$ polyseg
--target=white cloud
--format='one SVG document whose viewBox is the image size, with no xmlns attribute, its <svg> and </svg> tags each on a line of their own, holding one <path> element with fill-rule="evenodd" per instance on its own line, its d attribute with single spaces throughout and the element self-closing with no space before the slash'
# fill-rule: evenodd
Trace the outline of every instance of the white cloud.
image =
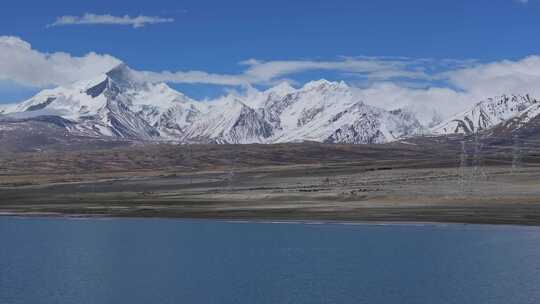
<svg viewBox="0 0 540 304">
<path fill-rule="evenodd" d="M 283 81 L 285 77 L 309 71 L 331 71 L 344 73 L 373 81 L 378 80 L 386 80 L 400 78 L 422 79 L 426 80 L 432 78 L 419 68 L 413 65 L 416 61 L 392 59 L 372 58 L 363 57 L 365 58 L 343 58 L 338 60 L 330 61 L 297 60 L 269 61 L 263 61 L 252 59 L 240 62 L 240 64 L 248 67 L 241 73 L 237 74 L 214 74 L 203 71 L 153 72 L 139 72 L 140 76 L 152 81 L 159 81 L 177 83 L 197 83 L 223 85 L 236 86 L 240 85 L 257 84 L 267 85 Z"/>
<path fill-rule="evenodd" d="M 469 67 L 459 68 L 433 74 L 433 78 L 443 82 L 437 86 L 431 85 L 420 88 L 399 83 L 386 81 L 374 83 L 367 87 L 357 89 L 358 96 L 367 102 L 384 108 L 391 109 L 406 107 L 411 107 L 419 114 L 421 119 L 425 122 L 429 121 L 435 111 L 440 113 L 447 117 L 475 103 L 488 98 L 502 95 L 521 94 L 529 94 L 536 97 L 540 97 L 540 56 L 530 56 L 519 60 L 512 61 L 506 60 L 488 63 L 477 63 Z"/>
<path fill-rule="evenodd" d="M 444 119 L 488 96 L 479 97 L 469 92 L 462 92 L 448 88 L 442 87 L 414 88 L 388 82 L 383 82 L 374 84 L 365 88 L 357 88 L 355 92 L 359 99 L 367 103 L 390 110 L 402 108 L 409 108 L 415 112 L 419 120 L 426 124 L 430 123 L 436 113 L 440 114 Z"/>
<path fill-rule="evenodd" d="M 267 85 L 281 81 L 289 76 L 309 71 L 332 71 L 372 81 L 382 81 L 400 78 L 428 80 L 431 76 L 424 71 L 418 61 L 401 58 L 385 58 L 359 57 L 357 58 L 343 58 L 331 61 L 299 60 L 263 61 L 252 59 L 241 62 L 246 68 L 243 72 L 236 74 L 219 74 L 202 71 L 165 71 L 161 72 L 139 71 L 139 76 L 153 82 L 189 83 L 212 84 L 230 86 L 242 86 L 250 84 L 260 84 Z M 9 79 L 30 86 L 42 86 L 62 84 L 86 78 L 92 75 L 103 73 L 121 62 L 113 56 L 90 53 L 82 57 L 74 57 L 69 54 L 60 52 L 49 54 L 34 50 L 29 43 L 17 37 L 0 36 L 0 79 Z"/>
<path fill-rule="evenodd" d="M 442 74 L 441 76 L 447 78 L 450 83 L 463 91 L 472 92 L 482 95 L 516 94 L 529 93 L 540 96 L 540 56 L 531 56 L 515 61 L 505 60 L 491 63 L 479 64 L 473 67 L 451 71 Z"/>
<path fill-rule="evenodd" d="M 162 72 L 140 71 L 136 71 L 137 75 L 144 80 L 152 82 L 184 83 L 187 84 L 208 84 L 228 86 L 244 86 L 250 84 L 252 81 L 243 74 L 234 75 L 224 74 L 215 74 L 202 71 L 180 71 L 174 72 L 166 71 Z"/>
<path fill-rule="evenodd" d="M 102 55 L 91 52 L 84 56 L 80 57 L 75 57 L 63 52 L 50 53 L 43 53 L 33 49 L 29 43 L 17 37 L 7 36 L 0 36 L 0 80 L 10 80 L 25 86 L 40 87 L 55 85 L 60 85 L 95 76 L 108 70 L 122 62 L 116 58 L 109 55 Z"/>
<path fill-rule="evenodd" d="M 340 60 L 330 61 L 297 60 L 295 61 L 272 61 L 264 62 L 252 59 L 241 63 L 249 66 L 244 74 L 255 83 L 262 83 L 271 81 L 284 76 L 303 72 L 316 70 L 323 71 L 334 71 L 353 74 L 370 79 L 387 79 L 403 77 L 410 78 L 429 78 L 429 76 L 416 67 L 412 66 L 412 61 L 401 59 L 389 59 L 373 57 L 363 57 L 359 58 L 344 58 Z"/>
<path fill-rule="evenodd" d="M 141 15 L 136 17 L 130 17 L 129 15 L 121 16 L 115 16 L 108 14 L 100 15 L 96 14 L 87 13 L 82 16 L 62 16 L 57 18 L 56 21 L 48 26 L 49 27 L 72 25 L 127 25 L 136 28 L 143 27 L 148 24 L 167 23 L 174 22 L 174 18 L 166 18 L 155 16 L 145 16 Z"/>
</svg>

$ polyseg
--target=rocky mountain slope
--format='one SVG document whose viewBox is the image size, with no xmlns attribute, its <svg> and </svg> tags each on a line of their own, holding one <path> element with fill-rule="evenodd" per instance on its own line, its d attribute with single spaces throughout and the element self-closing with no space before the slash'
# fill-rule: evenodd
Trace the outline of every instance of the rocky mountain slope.
<svg viewBox="0 0 540 304">
<path fill-rule="evenodd" d="M 495 130 L 498 132 L 504 131 L 509 132 L 523 128 L 526 128 L 530 121 L 540 114 L 540 102 L 528 95 L 505 95 L 488 99 L 477 103 L 473 107 L 454 116 L 430 130 L 434 134 L 446 135 L 449 134 L 464 134 L 468 135 L 476 133 L 489 133 Z"/>
</svg>

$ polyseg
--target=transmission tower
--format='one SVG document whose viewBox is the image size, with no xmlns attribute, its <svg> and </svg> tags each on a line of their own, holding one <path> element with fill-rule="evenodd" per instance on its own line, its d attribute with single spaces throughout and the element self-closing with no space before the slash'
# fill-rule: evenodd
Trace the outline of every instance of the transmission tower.
<svg viewBox="0 0 540 304">
<path fill-rule="evenodd" d="M 521 165 L 522 159 L 522 153 L 521 144 L 518 136 L 514 134 L 513 138 L 512 155 L 512 172 L 514 172 L 518 171 L 522 164 Z"/>
<path fill-rule="evenodd" d="M 474 148 L 473 163 L 473 167 L 472 178 L 476 180 L 482 180 L 486 179 L 487 176 L 485 171 L 484 170 L 483 165 L 482 154 L 483 144 L 479 141 L 478 134 L 479 133 L 475 133 L 474 140 Z"/>
<path fill-rule="evenodd" d="M 466 181 L 466 176 L 467 158 L 466 143 L 463 139 L 460 143 L 461 143 L 460 165 L 459 170 L 459 180 L 458 180 L 460 187 L 461 191 L 463 192 L 465 187 Z"/>
</svg>

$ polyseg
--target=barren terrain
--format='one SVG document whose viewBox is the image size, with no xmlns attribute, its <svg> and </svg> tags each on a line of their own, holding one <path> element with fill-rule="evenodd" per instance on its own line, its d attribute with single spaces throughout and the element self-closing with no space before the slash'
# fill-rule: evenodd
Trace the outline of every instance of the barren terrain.
<svg viewBox="0 0 540 304">
<path fill-rule="evenodd" d="M 435 145 L 417 142 L 387 145 L 328 145 L 311 143 L 275 145 L 150 145 L 102 150 L 5 154 L 0 159 L 0 214 L 161 217 L 241 219 L 348 221 L 416 221 L 539 225 L 540 221 L 540 168 L 532 151 L 525 151 L 517 163 L 514 148 L 499 147 L 474 151 L 474 145 L 468 142 L 464 153 L 455 142 Z"/>
</svg>

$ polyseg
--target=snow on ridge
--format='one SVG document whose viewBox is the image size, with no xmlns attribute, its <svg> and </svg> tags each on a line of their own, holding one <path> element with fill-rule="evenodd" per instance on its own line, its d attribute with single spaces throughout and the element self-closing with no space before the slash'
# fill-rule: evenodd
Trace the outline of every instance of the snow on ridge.
<svg viewBox="0 0 540 304">
<path fill-rule="evenodd" d="M 474 106 L 455 115 L 436 126 L 431 129 L 431 133 L 439 135 L 456 134 L 471 134 L 488 130 L 496 126 L 507 122 L 512 119 L 518 119 L 517 125 L 523 125 L 536 116 L 539 110 L 540 102 L 528 95 L 503 95 L 477 102 Z"/>
<path fill-rule="evenodd" d="M 344 82 L 336 82 L 323 79 L 309 82 L 297 89 L 285 82 L 263 91 L 253 90 L 247 94 L 231 94 L 206 102 L 194 100 L 162 83 L 143 82 L 126 65 L 122 64 L 108 72 L 88 80 L 80 81 L 67 86 L 44 90 L 33 97 L 16 105 L 0 107 L 6 114 L 20 112 L 27 116 L 37 116 L 41 113 L 53 113 L 74 123 L 78 132 L 107 137 L 131 137 L 147 140 L 162 140 L 182 142 L 247 143 L 267 143 L 311 141 L 361 143 L 382 143 L 425 132 L 425 127 L 420 124 L 413 113 L 386 110 L 367 104 Z"/>
</svg>

